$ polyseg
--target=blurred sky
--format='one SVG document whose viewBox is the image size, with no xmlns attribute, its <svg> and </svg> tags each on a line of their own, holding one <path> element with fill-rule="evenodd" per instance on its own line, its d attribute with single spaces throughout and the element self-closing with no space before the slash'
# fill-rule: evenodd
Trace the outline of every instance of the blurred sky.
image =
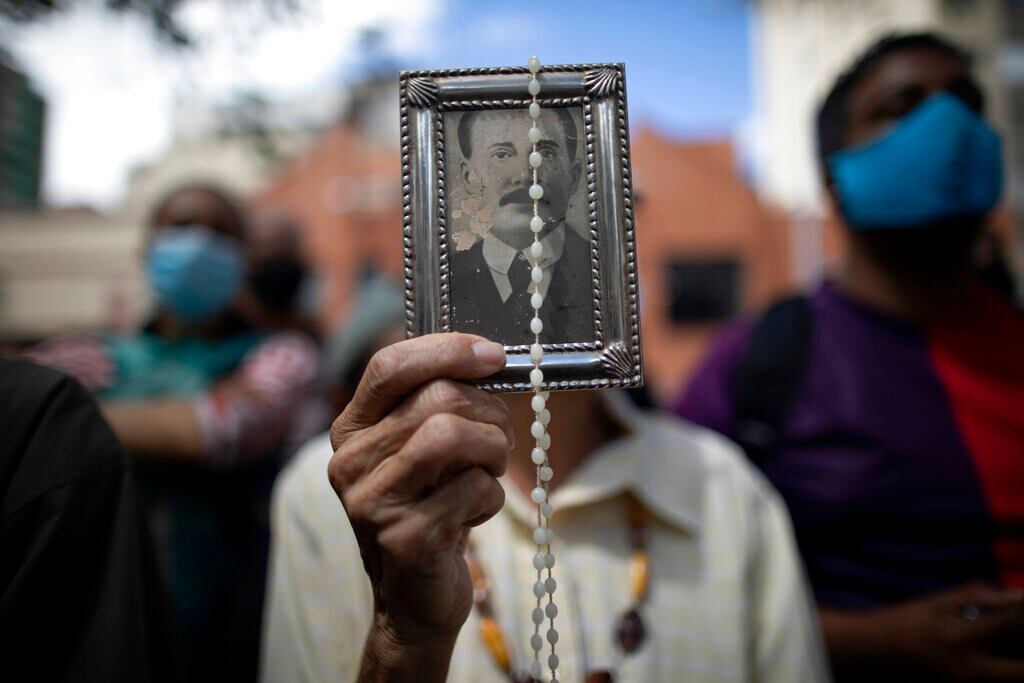
<svg viewBox="0 0 1024 683">
<path fill-rule="evenodd" d="M 385 36 L 384 46 L 401 68 L 521 65 L 533 53 L 546 63 L 625 61 L 631 123 L 652 123 L 667 132 L 689 137 L 733 134 L 750 112 L 748 3 L 743 0 L 684 0 L 636 3 L 568 0 L 548 3 L 501 2 L 494 0 L 374 0 L 370 1 L 298 0 L 301 11 L 293 16 L 269 16 L 261 3 L 220 0 L 188 0 L 180 16 L 181 24 L 197 38 L 199 48 L 178 52 L 156 42 L 149 26 L 135 16 L 111 14 L 101 8 L 102 0 L 80 0 L 73 9 L 27 26 L 0 25 L 0 40 L 48 99 L 44 192 L 47 200 L 56 204 L 85 203 L 112 210 L 121 201 L 131 167 L 155 159 L 172 141 L 176 112 L 223 102 L 242 92 L 259 92 L 272 100 L 303 99 L 356 79 L 366 62 L 358 38 L 368 28 L 380 28 Z"/>
</svg>

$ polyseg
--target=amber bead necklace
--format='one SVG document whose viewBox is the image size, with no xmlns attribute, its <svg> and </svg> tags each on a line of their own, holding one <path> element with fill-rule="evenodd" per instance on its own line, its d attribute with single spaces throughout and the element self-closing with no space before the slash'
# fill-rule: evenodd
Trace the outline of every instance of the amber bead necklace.
<svg viewBox="0 0 1024 683">
<path fill-rule="evenodd" d="M 648 552 L 650 519 L 648 511 L 632 496 L 628 496 L 627 505 L 628 538 L 631 550 L 629 577 L 632 602 L 617 620 L 612 636 L 624 656 L 631 655 L 641 647 L 647 635 L 641 612 L 649 597 L 651 577 L 650 557 Z M 474 606 L 478 614 L 480 625 L 480 636 L 493 661 L 509 678 L 513 683 L 528 683 L 540 679 L 530 671 L 515 668 L 510 647 L 498 622 L 490 590 L 490 582 L 476 554 L 475 547 L 471 539 L 467 549 L 467 561 L 473 585 Z M 613 671 L 605 670 L 588 671 L 585 678 L 586 683 L 612 683 L 615 679 Z"/>
</svg>

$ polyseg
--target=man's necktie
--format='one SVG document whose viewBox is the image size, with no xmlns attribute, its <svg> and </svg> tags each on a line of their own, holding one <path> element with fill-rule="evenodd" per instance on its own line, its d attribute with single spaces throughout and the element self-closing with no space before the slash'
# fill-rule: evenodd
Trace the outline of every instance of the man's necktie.
<svg viewBox="0 0 1024 683">
<path fill-rule="evenodd" d="M 512 294 L 509 299 L 516 300 L 520 300 L 526 298 L 528 286 L 530 282 L 531 268 L 529 261 L 524 258 L 522 254 L 518 254 L 509 267 L 508 275 L 510 284 L 512 288 Z"/>
</svg>

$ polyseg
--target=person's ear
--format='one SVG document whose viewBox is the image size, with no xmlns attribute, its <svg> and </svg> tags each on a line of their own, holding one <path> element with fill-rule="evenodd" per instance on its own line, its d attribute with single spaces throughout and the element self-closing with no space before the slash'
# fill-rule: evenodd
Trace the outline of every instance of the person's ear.
<svg viewBox="0 0 1024 683">
<path fill-rule="evenodd" d="M 569 195 L 572 195 L 575 191 L 582 175 L 582 165 L 578 160 L 572 164 L 570 172 L 571 174 L 571 178 L 569 186 Z"/>
<path fill-rule="evenodd" d="M 460 169 L 464 182 L 464 188 L 466 193 L 470 196 L 482 199 L 483 185 L 479 178 L 480 174 L 476 170 L 469 162 L 464 160 L 460 164 Z"/>
</svg>

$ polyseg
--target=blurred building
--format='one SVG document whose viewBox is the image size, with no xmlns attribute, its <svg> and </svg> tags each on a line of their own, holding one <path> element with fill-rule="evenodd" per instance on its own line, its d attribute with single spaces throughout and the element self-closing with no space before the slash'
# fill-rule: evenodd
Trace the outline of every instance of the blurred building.
<svg viewBox="0 0 1024 683">
<path fill-rule="evenodd" d="M 315 135 L 315 131 L 257 132 L 242 131 L 222 133 L 215 132 L 176 139 L 160 157 L 132 171 L 124 203 L 120 211 L 140 223 L 144 223 L 153 207 L 169 192 L 180 185 L 190 183 L 207 183 L 221 188 L 243 201 L 259 191 L 275 178 L 281 166 L 306 149 Z"/>
<path fill-rule="evenodd" d="M 827 258 L 841 247 L 823 221 L 827 216 L 814 150 L 813 117 L 830 84 L 852 60 L 878 38 L 891 32 L 930 30 L 946 35 L 973 53 L 977 73 L 988 100 L 988 113 L 1006 139 L 1011 202 L 1024 207 L 1024 15 L 1024 3 L 1017 0 L 759 0 L 754 3 L 751 40 L 753 99 L 753 118 L 743 137 L 754 183 L 761 198 L 793 214 L 801 227 L 802 239 L 822 249 L 801 247 L 795 268 L 802 282 L 814 278 Z"/>
<path fill-rule="evenodd" d="M 402 228 L 400 157 L 398 147 L 398 95 L 396 78 L 371 80 L 353 87 L 346 112 L 337 123 L 292 160 L 253 200 L 253 205 L 283 208 L 296 217 L 307 233 L 305 243 L 323 284 L 325 323 L 335 323 L 345 314 L 351 295 L 361 279 L 372 273 L 387 273 L 397 280 L 402 274 L 401 232 Z"/>
<path fill-rule="evenodd" d="M 397 85 L 393 77 L 356 84 L 346 95 L 346 112 L 327 128 L 288 129 L 273 124 L 275 116 L 232 113 L 226 128 L 217 123 L 225 118 L 216 111 L 192 112 L 177 131 L 172 145 L 162 156 L 132 173 L 124 206 L 112 217 L 85 211 L 7 211 L 0 216 L 0 341 L 23 342 L 70 330 L 128 329 L 137 324 L 148 308 L 139 260 L 149 211 L 159 198 L 179 183 L 200 181 L 221 185 L 258 207 L 272 206 L 291 212 L 304 228 L 309 255 L 321 277 L 325 324 L 340 321 L 361 281 L 373 272 L 402 278 L 400 157 L 398 147 Z M 762 306 L 793 284 L 795 264 L 811 239 L 796 239 L 802 224 L 762 202 L 738 169 L 736 149 L 729 140 L 679 141 L 649 127 L 634 131 L 632 146 L 635 178 L 645 355 L 650 386 L 661 398 L 670 399 L 703 353 L 706 343 L 725 319 Z"/>
<path fill-rule="evenodd" d="M 199 115 L 192 111 L 182 122 L 170 147 L 159 157 L 133 170 L 122 207 L 108 216 L 84 208 L 54 209 L 23 202 L 0 208 L 0 343 L 28 343 L 57 333 L 133 329 L 148 314 L 149 300 L 140 264 L 147 224 L 155 204 L 174 188 L 185 183 L 207 183 L 223 188 L 245 201 L 272 180 L 283 163 L 305 149 L 317 132 L 304 124 L 284 126 L 274 107 L 254 112 L 246 102 L 207 113 L 206 125 L 196 125 Z M 32 164 L 19 157 L 16 167 L 20 173 L 29 173 Z"/>
<path fill-rule="evenodd" d="M 43 99 L 33 88 L 26 77 L 14 67 L 10 59 L 0 50 L 0 207 L 21 206 L 32 206 L 38 203 L 41 185 L 45 104 Z"/>
<path fill-rule="evenodd" d="M 0 210 L 0 343 L 27 343 L 55 334 L 77 331 L 125 330 L 134 325 L 144 312 L 146 303 L 137 261 L 141 250 L 141 232 L 132 224 L 98 214 L 88 209 Z"/>
<path fill-rule="evenodd" d="M 735 149 L 727 140 L 689 143 L 677 141 L 648 128 L 637 131 L 631 145 L 638 198 L 637 217 L 645 355 L 651 387 L 665 398 L 674 392 L 702 354 L 705 343 L 723 320 L 764 304 L 792 284 L 789 220 L 761 203 L 737 169 Z M 386 273 L 397 280 L 402 277 L 400 156 L 397 144 L 397 94 L 393 80 L 362 86 L 347 116 L 289 165 L 254 200 L 255 205 L 284 207 L 297 216 L 308 232 L 307 245 L 323 280 L 328 320 L 338 321 L 344 314 L 351 295 L 369 273 Z"/>
<path fill-rule="evenodd" d="M 647 127 L 636 132 L 631 143 L 633 168 L 638 196 L 636 215 L 644 353 L 648 384 L 663 400 L 671 400 L 704 354 L 708 342 L 727 319 L 763 307 L 794 286 L 793 229 L 789 216 L 762 203 L 739 171 L 734 145 L 728 140 L 686 142 L 668 138 Z"/>
</svg>

